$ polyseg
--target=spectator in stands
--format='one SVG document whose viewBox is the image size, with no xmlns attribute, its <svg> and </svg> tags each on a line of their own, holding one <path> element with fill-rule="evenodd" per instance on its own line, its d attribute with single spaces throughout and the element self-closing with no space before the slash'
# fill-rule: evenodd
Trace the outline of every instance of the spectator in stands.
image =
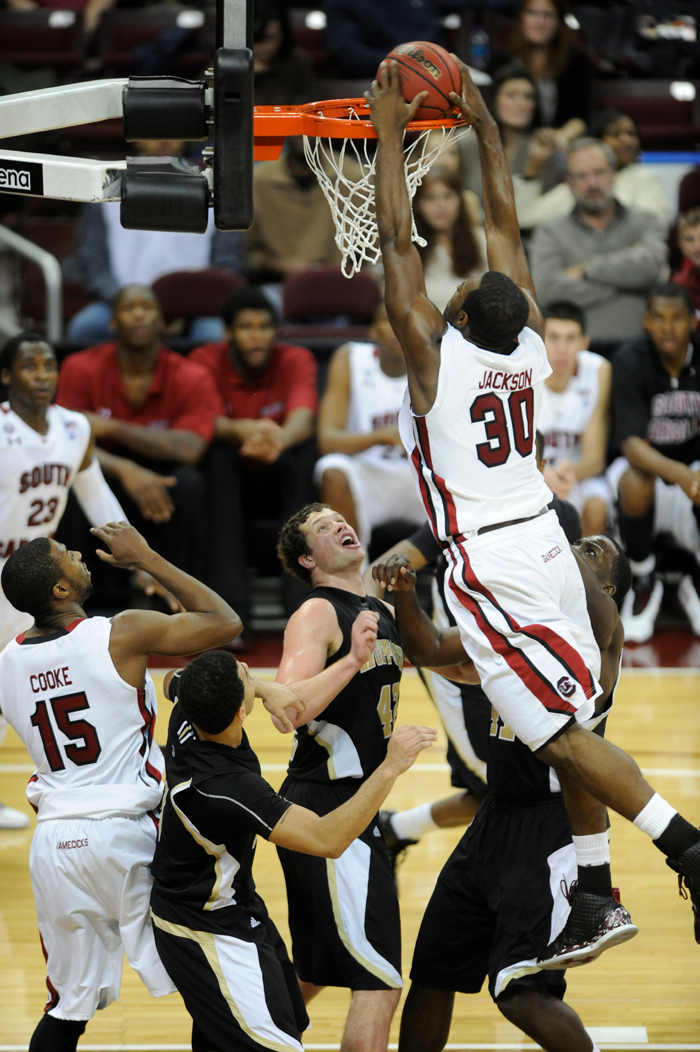
<svg viewBox="0 0 700 1052">
<path fill-rule="evenodd" d="M 496 70 L 510 58 L 517 60 L 529 70 L 535 80 L 542 123 L 549 127 L 561 127 L 574 117 L 588 124 L 591 107 L 592 66 L 585 52 L 573 44 L 571 31 L 565 20 L 571 10 L 565 0 L 525 0 L 520 5 L 517 24 L 508 53 L 495 51 L 491 65 L 492 72 Z"/>
<path fill-rule="evenodd" d="M 131 522 L 163 556 L 182 569 L 199 576 L 204 547 L 204 522 L 201 511 L 206 499 L 205 482 L 199 464 L 214 433 L 214 421 L 222 411 L 220 398 L 207 370 L 167 349 L 159 341 L 163 320 L 157 300 L 149 286 L 129 285 L 120 290 L 115 300 L 113 322 L 115 341 L 70 354 L 61 365 L 56 400 L 60 405 L 86 413 L 98 443 L 97 456 L 105 476 Z"/>
<path fill-rule="evenodd" d="M 439 5 L 437 0 L 356 0 L 325 0 L 324 9 L 327 16 L 325 40 L 338 76 L 352 78 L 374 78 L 380 63 L 393 48 L 402 43 L 412 41 L 437 41 L 439 36 Z M 463 6 L 459 2 L 450 6 Z"/>
<path fill-rule="evenodd" d="M 673 282 L 686 288 L 691 295 L 696 312 L 700 312 L 700 207 L 694 207 L 682 214 L 677 221 L 678 242 L 684 257 L 681 270 L 672 277 Z"/>
<path fill-rule="evenodd" d="M 653 284 L 658 281 L 666 260 L 665 229 L 659 219 L 651 213 L 623 205 L 614 195 L 615 155 L 608 145 L 591 138 L 582 138 L 573 143 L 567 153 L 567 180 L 576 204 L 570 213 L 538 226 L 533 235 L 530 253 L 532 272 L 540 303 L 544 307 L 562 300 L 576 304 L 585 311 L 588 334 L 593 338 L 619 339 L 641 334 L 646 295 Z"/>
<path fill-rule="evenodd" d="M 416 192 L 413 205 L 417 232 L 428 244 L 417 247 L 422 258 L 427 294 L 440 310 L 444 309 L 460 281 L 482 273 L 485 268 L 485 238 L 480 219 L 480 205 L 475 195 L 470 195 L 469 209 L 465 197 L 470 192 L 462 190 L 458 175 L 435 166 L 424 178 Z"/>
<path fill-rule="evenodd" d="M 656 565 L 654 539 L 659 532 L 669 534 L 678 546 L 694 554 L 700 572 L 700 345 L 691 297 L 687 290 L 673 283 L 652 288 L 644 318 L 645 335 L 620 347 L 613 357 L 614 445 L 625 457 L 610 468 L 619 476 L 619 531 L 633 571 L 633 585 L 622 612 L 627 637 L 640 643 L 651 636 L 663 593 L 663 584 L 658 580 L 651 586 Z M 700 601 L 691 575 L 685 576 L 678 587 L 678 598 L 696 634 L 700 636 Z"/>
<path fill-rule="evenodd" d="M 613 185 L 614 196 L 624 204 L 652 212 L 665 224 L 668 219 L 668 199 L 664 185 L 656 172 L 639 161 L 641 145 L 637 127 L 632 117 L 620 110 L 609 109 L 596 117 L 592 123 L 592 135 L 599 138 L 612 149 L 618 163 Z M 539 132 L 531 140 L 530 151 L 523 175 L 513 177 L 518 217 L 522 228 L 530 229 L 537 224 L 570 212 L 575 203 L 570 187 L 564 182 L 545 193 L 541 173 L 549 155 L 545 141 L 539 141 L 543 133 Z"/>
<path fill-rule="evenodd" d="M 319 447 L 323 455 L 316 465 L 315 480 L 320 486 L 322 500 L 344 516 L 357 532 L 361 542 L 367 550 L 373 528 L 392 520 L 403 520 L 418 525 L 425 521 L 426 512 L 418 496 L 398 430 L 398 416 L 406 389 L 406 363 L 382 302 L 378 308 L 370 335 L 372 343 L 354 342 L 338 348 L 331 361 L 327 386 L 319 411 Z"/>
<path fill-rule="evenodd" d="M 581 516 L 583 536 L 605 534 L 612 509 L 612 491 L 605 475 L 610 407 L 611 365 L 605 358 L 588 350 L 589 340 L 585 333 L 585 318 L 581 309 L 573 304 L 560 303 L 551 305 L 545 313 L 544 340 L 552 372 L 545 382 L 537 427 L 544 437 L 545 480 L 556 496 L 573 504 Z"/>
<path fill-rule="evenodd" d="M 317 372 L 315 359 L 309 350 L 277 341 L 277 317 L 273 306 L 261 290 L 244 286 L 227 297 L 222 312 L 227 341 L 200 346 L 190 354 L 190 361 L 207 369 L 224 401 L 223 413 L 216 418 L 216 442 L 209 454 L 210 504 L 209 579 L 223 597 L 239 612 L 245 626 L 249 624 L 250 598 L 247 576 L 248 563 L 244 524 L 252 519 L 285 520 L 314 497 L 311 480 L 316 451 L 314 437 L 317 402 Z M 286 610 L 291 615 L 305 590 L 285 574 L 284 589 Z"/>
<path fill-rule="evenodd" d="M 120 202 L 85 205 L 80 221 L 77 252 L 66 265 L 66 277 L 82 286 L 95 300 L 72 318 L 67 330 L 67 338 L 81 342 L 104 340 L 111 338 L 112 301 L 118 289 L 130 283 L 149 285 L 162 275 L 178 270 L 199 270 L 210 266 L 240 272 L 245 269 L 245 238 L 241 233 L 217 231 L 211 212 L 207 231 L 203 234 L 124 229 L 120 224 Z M 181 141 L 160 140 L 139 142 L 139 152 L 146 156 L 183 156 L 185 143 Z M 198 318 L 192 322 L 189 335 L 192 340 L 214 339 L 222 335 L 220 318 Z"/>
<path fill-rule="evenodd" d="M 271 0 L 267 3 L 255 3 L 255 14 L 253 52 L 254 60 L 254 96 L 256 105 L 290 105 L 301 101 L 308 101 L 314 91 L 315 77 L 311 61 L 303 50 L 295 46 L 289 21 L 289 16 L 285 7 Z"/>
<path fill-rule="evenodd" d="M 585 132 L 585 125 L 580 119 L 572 119 L 560 128 L 542 128 L 538 102 L 537 83 L 531 71 L 516 60 L 497 71 L 493 79 L 491 108 L 498 125 L 511 175 L 523 175 L 527 164 L 533 139 L 546 147 L 541 176 L 544 187 L 548 189 L 557 183 L 563 171 L 562 153 L 571 141 Z M 482 196 L 481 171 L 478 153 L 478 138 L 472 134 L 460 140 L 457 145 L 460 155 L 460 168 L 463 188 Z"/>
<path fill-rule="evenodd" d="M 290 274 L 314 265 L 340 262 L 341 256 L 335 242 L 335 227 L 330 209 L 315 175 L 305 159 L 302 136 L 289 136 L 280 160 L 263 162 L 255 166 L 253 177 L 255 213 L 255 220 L 248 234 L 248 268 L 251 281 L 267 286 L 266 291 L 274 300 L 276 306 L 281 306 L 281 290 L 278 285 Z M 344 170 L 350 181 L 360 175 L 357 164 L 349 160 L 345 163 Z"/>
</svg>

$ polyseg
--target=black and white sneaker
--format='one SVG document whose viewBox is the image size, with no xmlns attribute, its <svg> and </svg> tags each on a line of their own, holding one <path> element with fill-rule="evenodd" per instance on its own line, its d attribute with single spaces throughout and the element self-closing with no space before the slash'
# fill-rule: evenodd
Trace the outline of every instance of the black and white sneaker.
<svg viewBox="0 0 700 1052">
<path fill-rule="evenodd" d="M 678 874 L 679 894 L 684 898 L 690 898 L 694 916 L 694 933 L 696 942 L 700 945 L 700 839 L 694 845 L 685 851 L 679 860 L 666 859 L 667 864 Z"/>
<path fill-rule="evenodd" d="M 658 579 L 653 583 L 649 576 L 633 578 L 632 586 L 624 600 L 620 613 L 625 633 L 625 638 L 627 642 L 644 643 L 654 635 L 654 626 L 662 603 L 664 588 L 662 581 Z"/>
<path fill-rule="evenodd" d="M 538 959 L 538 965 L 544 970 L 555 970 L 576 967 L 592 962 L 603 952 L 634 937 L 639 929 L 634 925 L 628 912 L 620 902 L 618 889 L 614 889 L 611 896 L 579 891 L 577 882 L 573 882 L 565 893 L 571 905 L 570 915 L 562 931 Z"/>
<path fill-rule="evenodd" d="M 415 845 L 419 841 L 411 839 L 400 839 L 396 836 L 391 823 L 391 819 L 396 812 L 395 810 L 380 810 L 378 814 L 378 825 L 383 836 L 386 849 L 389 859 L 394 879 L 396 879 L 396 870 L 401 857 L 408 847 Z"/>
</svg>

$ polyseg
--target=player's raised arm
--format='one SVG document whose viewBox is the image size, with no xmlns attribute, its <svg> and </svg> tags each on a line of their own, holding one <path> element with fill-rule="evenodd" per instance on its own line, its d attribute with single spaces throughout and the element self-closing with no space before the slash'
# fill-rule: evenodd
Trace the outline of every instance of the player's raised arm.
<svg viewBox="0 0 700 1052">
<path fill-rule="evenodd" d="M 474 83 L 467 67 L 456 55 L 451 55 L 461 70 L 463 88 L 462 97 L 452 92 L 450 97 L 472 129 L 478 140 L 483 189 L 484 223 L 487 247 L 488 268 L 503 273 L 517 284 L 528 298 L 530 313 L 527 324 L 542 336 L 543 328 L 542 315 L 536 301 L 536 293 L 521 240 L 511 177 L 496 122 L 488 109 L 480 92 Z"/>
<path fill-rule="evenodd" d="M 412 211 L 405 179 L 403 144 L 405 128 L 420 106 L 425 94 L 420 92 L 408 105 L 401 96 L 396 62 L 383 62 L 378 77 L 366 95 L 371 107 L 372 121 L 379 140 L 376 177 L 376 214 L 385 275 L 385 303 L 392 327 L 401 344 L 407 362 L 409 387 L 414 408 L 419 413 L 428 412 L 435 398 L 439 365 L 439 341 L 446 327 L 442 314 L 427 297 L 421 258 L 412 240 Z"/>
<path fill-rule="evenodd" d="M 222 598 L 204 584 L 172 565 L 151 549 L 143 537 L 132 527 L 123 522 L 92 529 L 92 533 L 110 549 L 111 554 L 98 550 L 99 558 L 121 568 L 142 570 L 149 574 L 175 597 L 184 608 L 184 613 L 166 615 L 153 611 L 127 610 L 114 617 L 109 649 L 118 668 L 124 663 L 136 662 L 133 674 L 138 678 L 138 667 L 143 656 L 154 652 L 169 655 L 184 655 L 223 646 L 237 637 L 243 628 L 240 618 Z"/>
</svg>

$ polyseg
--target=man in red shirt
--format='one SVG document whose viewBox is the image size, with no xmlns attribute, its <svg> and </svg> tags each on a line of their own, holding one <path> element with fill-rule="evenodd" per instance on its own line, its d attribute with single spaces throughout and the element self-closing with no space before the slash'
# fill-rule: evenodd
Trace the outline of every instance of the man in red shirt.
<svg viewBox="0 0 700 1052">
<path fill-rule="evenodd" d="M 120 290 L 114 304 L 113 324 L 116 340 L 69 355 L 61 367 L 56 399 L 59 404 L 86 414 L 98 443 L 97 457 L 130 521 L 166 559 L 187 572 L 202 576 L 206 540 L 206 519 L 202 512 L 206 499 L 206 480 L 198 466 L 214 434 L 214 421 L 222 412 L 221 402 L 208 371 L 160 344 L 163 320 L 157 300 L 149 286 L 129 285 Z"/>
<path fill-rule="evenodd" d="M 249 621 L 250 601 L 246 570 L 248 563 L 245 541 L 245 519 L 278 519 L 281 524 L 313 498 L 312 473 L 316 452 L 314 437 L 317 404 L 316 361 L 308 349 L 277 342 L 277 321 L 273 306 L 261 291 L 245 286 L 230 295 L 221 309 L 228 341 L 198 347 L 190 354 L 190 361 L 206 366 L 224 403 L 224 413 L 216 421 L 216 441 L 207 458 L 210 486 L 210 580 L 215 576 L 217 591 L 238 610 L 245 626 Z M 284 590 L 286 611 L 292 614 L 306 590 L 285 574 Z"/>
</svg>

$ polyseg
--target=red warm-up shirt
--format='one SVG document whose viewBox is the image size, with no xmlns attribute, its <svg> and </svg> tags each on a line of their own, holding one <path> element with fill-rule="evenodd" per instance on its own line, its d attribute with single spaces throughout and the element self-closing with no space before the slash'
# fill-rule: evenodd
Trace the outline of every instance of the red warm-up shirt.
<svg viewBox="0 0 700 1052">
<path fill-rule="evenodd" d="M 690 259 L 684 258 L 681 270 L 672 276 L 671 281 L 686 288 L 691 294 L 696 311 L 700 311 L 700 269 L 694 266 Z"/>
<path fill-rule="evenodd" d="M 135 409 L 128 400 L 118 363 L 116 343 L 112 342 L 68 355 L 61 366 L 56 397 L 57 403 L 73 410 L 86 411 L 144 426 L 173 430 L 188 430 L 209 441 L 213 438 L 216 417 L 222 415 L 222 404 L 209 371 L 163 346 L 159 347 L 159 356 L 148 394 L 142 405 Z"/>
<path fill-rule="evenodd" d="M 233 366 L 227 341 L 203 345 L 190 353 L 190 360 L 208 369 L 224 402 L 226 416 L 235 419 L 253 419 L 268 418 L 282 426 L 290 412 L 300 407 L 307 407 L 315 413 L 318 401 L 316 361 L 309 350 L 300 346 L 275 343 L 264 374 L 258 381 L 248 381 L 242 378 Z"/>
</svg>

